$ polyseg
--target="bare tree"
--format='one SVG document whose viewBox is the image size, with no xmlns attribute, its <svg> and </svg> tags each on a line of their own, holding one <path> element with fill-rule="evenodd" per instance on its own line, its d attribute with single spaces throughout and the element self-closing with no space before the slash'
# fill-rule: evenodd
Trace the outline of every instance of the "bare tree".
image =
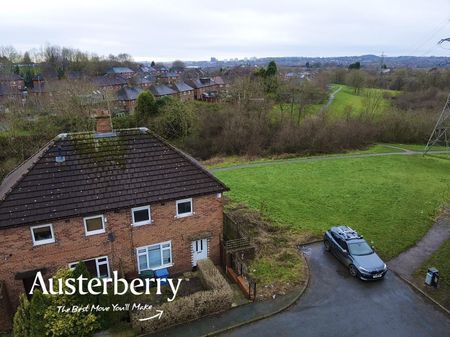
<svg viewBox="0 0 450 337">
<path fill-rule="evenodd" d="M 364 75 L 361 70 L 357 69 L 353 69 L 347 74 L 346 78 L 346 82 L 349 86 L 353 87 L 355 94 L 359 94 L 361 89 L 363 88 L 365 82 L 365 78 Z"/>
<path fill-rule="evenodd" d="M 383 100 L 383 94 L 381 90 L 373 89 L 366 89 L 363 93 L 363 114 L 368 117 L 372 117 L 379 112 L 382 106 Z"/>
<path fill-rule="evenodd" d="M 16 63 L 20 62 L 21 58 L 21 56 L 19 52 L 12 46 L 0 46 L 0 59 L 5 59 L 12 63 Z"/>
</svg>

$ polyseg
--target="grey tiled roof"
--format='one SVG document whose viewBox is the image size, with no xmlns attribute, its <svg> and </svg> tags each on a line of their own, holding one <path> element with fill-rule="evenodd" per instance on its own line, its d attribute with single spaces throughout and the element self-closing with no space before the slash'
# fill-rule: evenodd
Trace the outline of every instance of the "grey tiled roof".
<svg viewBox="0 0 450 337">
<path fill-rule="evenodd" d="M 200 88 L 212 86 L 216 85 L 216 83 L 209 78 L 202 78 L 198 79 L 190 80 L 186 81 L 191 87 L 196 88 Z"/>
<path fill-rule="evenodd" d="M 226 186 L 199 165 L 196 161 L 172 146 L 145 128 L 121 130 L 100 136 L 92 132 L 73 134 L 64 134 L 57 137 L 35 155 L 7 176 L 0 186 L 0 228 L 38 223 L 49 223 L 53 220 L 101 213 L 108 210 L 119 209 L 178 199 L 222 192 L 227 190 Z M 65 161 L 58 163 L 54 158 L 59 155 L 64 156 Z"/>
<path fill-rule="evenodd" d="M 124 87 L 120 89 L 119 89 L 117 93 L 117 99 L 121 101 L 131 101 L 136 100 L 138 96 L 143 90 L 144 89 L 132 87 Z"/>
<path fill-rule="evenodd" d="M 159 96 L 172 95 L 178 93 L 171 88 L 165 85 L 160 85 L 158 86 L 152 86 L 150 89 L 154 96 Z"/>
<path fill-rule="evenodd" d="M 109 75 L 100 76 L 94 79 L 94 84 L 101 87 L 112 86 L 121 85 L 125 85 L 127 84 L 127 80 L 120 76 L 116 75 L 112 75 L 108 74 Z"/>
<path fill-rule="evenodd" d="M 133 73 L 134 71 L 127 67 L 113 67 L 106 73 L 116 74 L 129 73 Z"/>
<path fill-rule="evenodd" d="M 173 89 L 178 92 L 182 92 L 194 90 L 191 86 L 188 85 L 184 82 L 178 82 L 171 85 L 172 89 Z"/>
</svg>

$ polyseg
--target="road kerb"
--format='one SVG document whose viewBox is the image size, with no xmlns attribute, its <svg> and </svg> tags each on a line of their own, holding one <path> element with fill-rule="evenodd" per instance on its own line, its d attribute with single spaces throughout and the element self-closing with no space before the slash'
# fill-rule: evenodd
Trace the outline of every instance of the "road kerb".
<svg viewBox="0 0 450 337">
<path fill-rule="evenodd" d="M 430 296 L 412 282 L 395 271 L 391 269 L 389 270 L 393 272 L 393 273 L 417 292 L 430 301 L 437 307 L 447 315 L 450 317 L 450 311 Z"/>
</svg>

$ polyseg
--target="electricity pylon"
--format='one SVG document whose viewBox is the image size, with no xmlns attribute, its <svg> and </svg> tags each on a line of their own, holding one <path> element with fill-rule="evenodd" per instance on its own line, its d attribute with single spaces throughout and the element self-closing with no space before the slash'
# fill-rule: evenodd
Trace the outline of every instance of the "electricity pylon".
<svg viewBox="0 0 450 337">
<path fill-rule="evenodd" d="M 431 147 L 435 145 L 444 143 L 448 149 L 450 146 L 450 139 L 449 135 L 450 125 L 450 94 L 447 98 L 446 103 L 431 134 L 425 149 L 423 154 L 425 154 L 429 151 Z"/>
</svg>

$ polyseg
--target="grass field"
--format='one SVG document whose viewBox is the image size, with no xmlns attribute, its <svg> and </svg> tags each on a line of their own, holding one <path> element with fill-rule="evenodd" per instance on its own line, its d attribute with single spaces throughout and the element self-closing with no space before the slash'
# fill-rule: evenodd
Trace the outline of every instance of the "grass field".
<svg viewBox="0 0 450 337">
<path fill-rule="evenodd" d="M 335 84 L 330 87 L 330 93 L 335 92 L 340 86 L 341 89 L 336 95 L 333 101 L 327 110 L 331 115 L 338 117 L 343 117 L 349 113 L 352 115 L 359 115 L 363 111 L 364 103 L 364 90 L 381 92 L 383 95 L 387 94 L 392 96 L 398 94 L 398 91 L 377 89 L 362 89 L 359 94 L 355 93 L 353 88 L 345 85 Z M 280 118 L 281 114 L 290 115 L 297 119 L 299 106 L 296 102 L 292 106 L 288 103 L 284 103 L 282 104 L 275 104 L 273 107 L 273 118 Z M 327 102 L 323 102 L 323 104 L 312 104 L 307 106 L 302 116 L 318 114 Z M 379 113 L 383 113 L 390 107 L 390 103 L 388 99 L 383 98 L 379 111 Z"/>
<path fill-rule="evenodd" d="M 246 157 L 238 156 L 214 157 L 201 163 L 209 169 L 223 168 L 238 165 L 253 163 L 260 163 L 286 161 L 291 162 L 305 158 L 296 154 L 288 155 L 290 154 L 286 154 L 270 157 Z M 370 154 L 393 153 L 400 153 L 408 150 L 420 152 L 424 151 L 425 145 L 406 144 L 376 144 L 365 149 L 325 155 L 320 153 L 317 157 L 330 156 L 341 156 L 359 154 Z M 431 149 L 431 151 L 447 151 L 450 150 L 443 146 L 436 146 Z"/>
<path fill-rule="evenodd" d="M 349 112 L 354 115 L 358 115 L 362 112 L 364 104 L 364 90 L 368 90 L 382 92 L 382 94 L 395 95 L 399 93 L 393 90 L 371 89 L 364 89 L 358 94 L 355 93 L 353 88 L 345 85 L 332 85 L 331 92 L 335 91 L 337 88 L 341 87 L 342 88 L 336 95 L 334 100 L 328 109 L 332 114 L 338 117 L 344 116 Z M 380 113 L 383 113 L 386 109 L 390 107 L 390 103 L 388 99 L 383 99 L 380 108 Z"/>
<path fill-rule="evenodd" d="M 232 201 L 245 203 L 254 208 L 260 210 L 276 224 L 300 231 L 310 231 L 318 235 L 333 225 L 346 224 L 355 228 L 371 241 L 385 259 L 390 259 L 409 247 L 422 237 L 433 222 L 436 213 L 450 198 L 450 183 L 449 179 L 450 159 L 416 156 L 397 156 L 335 159 L 297 162 L 285 162 L 281 164 L 222 171 L 214 173 L 232 189 L 228 194 Z"/>
</svg>

